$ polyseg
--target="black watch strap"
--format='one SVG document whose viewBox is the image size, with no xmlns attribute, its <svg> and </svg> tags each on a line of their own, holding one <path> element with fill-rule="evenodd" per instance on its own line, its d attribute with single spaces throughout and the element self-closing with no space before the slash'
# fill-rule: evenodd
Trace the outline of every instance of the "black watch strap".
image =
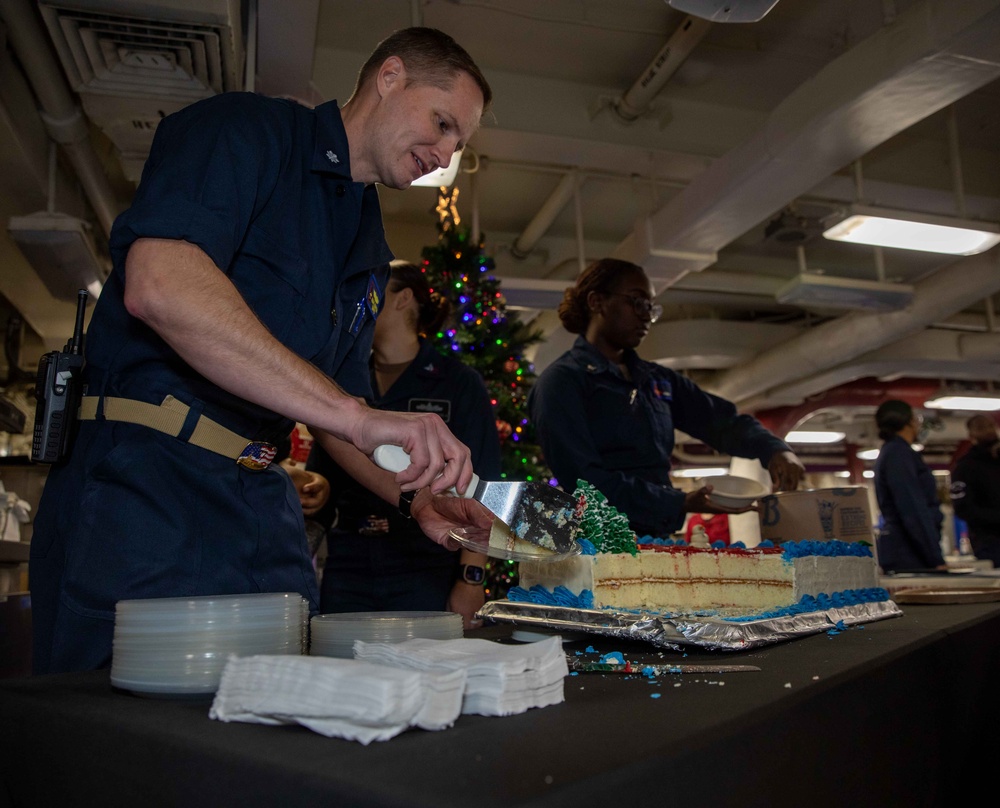
<svg viewBox="0 0 1000 808">
<path fill-rule="evenodd" d="M 398 503 L 398 511 L 405 519 L 412 519 L 411 507 L 417 493 L 417 489 L 409 491 L 401 492 Z"/>
</svg>

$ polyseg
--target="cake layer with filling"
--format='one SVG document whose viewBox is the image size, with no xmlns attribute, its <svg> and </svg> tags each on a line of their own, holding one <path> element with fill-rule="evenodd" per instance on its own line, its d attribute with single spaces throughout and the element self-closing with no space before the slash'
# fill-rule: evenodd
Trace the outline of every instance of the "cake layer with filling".
<svg viewBox="0 0 1000 808">
<path fill-rule="evenodd" d="M 690 545 L 682 540 L 636 539 L 625 516 L 616 510 L 599 491 L 581 479 L 576 486 L 584 506 L 580 542 L 584 554 L 555 561 L 522 561 L 519 566 L 520 585 L 508 591 L 508 599 L 580 608 L 599 608 L 679 614 L 714 612 L 727 616 L 758 615 L 784 609 L 806 611 L 855 602 L 887 600 L 889 594 L 878 586 L 878 571 L 870 546 L 861 542 L 844 542 L 836 540 L 787 542 L 778 547 L 767 541 L 749 549 L 740 544 L 710 546 L 704 534 Z"/>
<path fill-rule="evenodd" d="M 508 599 L 550 602 L 551 594 L 560 588 L 564 606 L 569 595 L 578 599 L 575 605 L 583 607 L 654 611 L 678 614 L 714 610 L 724 614 L 746 614 L 770 611 L 799 604 L 804 598 L 817 598 L 845 592 L 860 592 L 860 599 L 872 600 L 878 587 L 877 567 L 867 545 L 834 541 L 786 543 L 780 547 L 767 546 L 752 548 L 701 548 L 684 545 L 665 546 L 639 545 L 639 553 L 595 553 L 548 563 L 522 562 L 519 567 L 520 589 L 509 592 Z"/>
</svg>

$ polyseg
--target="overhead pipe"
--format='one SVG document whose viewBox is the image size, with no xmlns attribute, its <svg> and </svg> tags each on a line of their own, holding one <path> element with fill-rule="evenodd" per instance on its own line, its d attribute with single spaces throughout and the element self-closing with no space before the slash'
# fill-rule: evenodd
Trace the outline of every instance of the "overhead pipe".
<svg viewBox="0 0 1000 808">
<path fill-rule="evenodd" d="M 612 103 L 612 107 L 622 119 L 631 122 L 643 115 L 649 108 L 651 102 L 685 60 L 711 27 L 711 22 L 688 15 L 671 36 L 640 76 L 623 96 Z M 574 170 L 565 176 L 552 194 L 512 246 L 511 252 L 514 257 L 523 260 L 548 229 L 573 196 L 582 182 L 579 172 Z"/>
<path fill-rule="evenodd" d="M 510 251 L 513 256 L 521 260 L 525 259 L 536 244 L 549 228 L 560 213 L 573 197 L 577 189 L 579 178 L 579 173 L 575 168 L 563 175 L 558 185 L 513 244 Z"/>
<path fill-rule="evenodd" d="M 633 122 L 647 112 L 653 100 L 713 25 L 708 21 L 700 18 L 688 16 L 670 37 L 641 75 L 619 100 L 613 102 L 612 107 L 619 117 L 628 122 Z"/>
<path fill-rule="evenodd" d="M 51 138 L 62 146 L 105 234 L 109 235 L 115 218 L 119 211 L 113 190 L 102 165 L 90 141 L 87 121 L 77 105 L 51 49 L 51 45 L 37 14 L 35 6 L 27 0 L 4 0 L 0 5 L 0 13 L 8 28 L 8 37 L 41 106 L 39 112 Z"/>
<path fill-rule="evenodd" d="M 981 254 L 959 259 L 916 285 L 912 304 L 905 310 L 869 313 L 854 312 L 836 320 L 825 323 L 778 347 L 767 351 L 733 370 L 725 371 L 703 386 L 716 394 L 737 402 L 741 402 L 793 380 L 806 378 L 846 362 L 865 352 L 881 347 L 914 333 L 949 315 L 1000 291 L 1000 247 Z"/>
<path fill-rule="evenodd" d="M 886 400 L 893 399 L 903 400 L 915 407 L 923 407 L 923 403 L 940 388 L 938 380 L 905 378 L 882 382 L 872 379 L 862 379 L 846 383 L 809 398 L 800 404 L 755 411 L 754 415 L 763 425 L 775 434 L 782 437 L 805 421 L 810 416 L 822 410 L 850 407 L 877 407 Z"/>
<path fill-rule="evenodd" d="M 1000 76 L 1000 1 L 988 0 L 963 5 L 945 0 L 918 0 L 896 17 L 893 22 L 825 66 L 782 101 L 753 135 L 716 161 L 656 212 L 643 219 L 611 254 L 644 266 L 651 277 L 667 282 L 712 265 L 716 253 L 760 223 L 762 213 L 778 210 L 890 138 Z"/>
</svg>

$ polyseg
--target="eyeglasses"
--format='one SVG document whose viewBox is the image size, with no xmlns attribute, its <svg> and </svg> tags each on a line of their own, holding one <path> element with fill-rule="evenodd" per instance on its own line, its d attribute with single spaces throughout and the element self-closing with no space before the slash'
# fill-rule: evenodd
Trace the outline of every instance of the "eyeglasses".
<svg viewBox="0 0 1000 808">
<path fill-rule="evenodd" d="M 654 303 L 648 298 L 620 293 L 608 293 L 609 296 L 621 297 L 627 299 L 631 302 L 635 314 L 640 317 L 649 316 L 651 324 L 657 322 L 663 313 L 663 309 L 662 305 Z"/>
</svg>

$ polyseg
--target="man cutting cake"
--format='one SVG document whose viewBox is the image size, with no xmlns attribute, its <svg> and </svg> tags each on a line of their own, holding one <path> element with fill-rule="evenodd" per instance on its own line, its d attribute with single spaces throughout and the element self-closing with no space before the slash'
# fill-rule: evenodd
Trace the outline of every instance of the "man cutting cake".
<svg viewBox="0 0 1000 808">
<path fill-rule="evenodd" d="M 492 523 L 488 514 L 469 500 L 433 496 L 453 486 L 465 491 L 473 476 L 468 450 L 436 415 L 382 412 L 364 405 L 374 321 L 382 305 L 391 254 L 385 241 L 375 183 L 399 189 L 448 162 L 476 130 L 493 94 L 477 65 L 451 37 L 432 29 L 411 27 L 384 39 L 361 69 L 353 96 L 341 107 L 333 100 L 312 109 L 288 100 L 234 92 L 199 101 L 160 121 L 132 206 L 116 220 L 110 239 L 114 267 L 95 310 L 87 337 L 80 433 L 67 461 L 52 468 L 40 505 L 30 559 L 35 671 L 40 673 L 98 668 L 110 665 L 115 606 L 122 599 L 266 592 L 299 592 L 318 607 L 315 573 L 307 550 L 301 505 L 287 474 L 272 463 L 275 440 L 301 421 L 350 473 L 389 502 L 403 500 L 425 533 L 443 544 L 453 527 Z M 402 446 L 412 462 L 394 477 L 367 458 L 380 443 Z"/>
</svg>

